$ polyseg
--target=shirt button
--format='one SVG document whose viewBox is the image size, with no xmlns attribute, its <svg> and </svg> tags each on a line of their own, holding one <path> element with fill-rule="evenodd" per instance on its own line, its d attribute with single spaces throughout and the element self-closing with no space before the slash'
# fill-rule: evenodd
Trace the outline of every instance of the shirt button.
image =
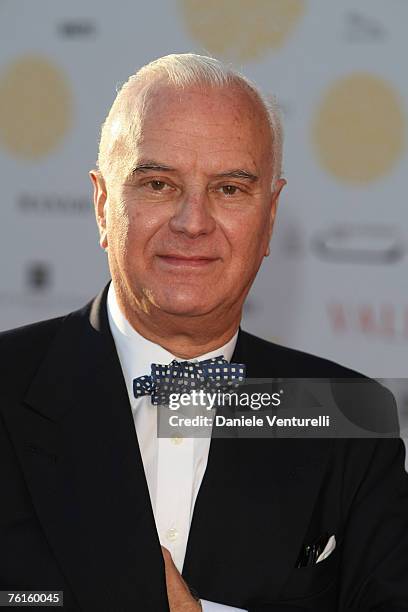
<svg viewBox="0 0 408 612">
<path fill-rule="evenodd" d="M 171 441 L 173 445 L 178 445 L 182 444 L 184 438 L 175 436 L 171 438 Z"/>
<path fill-rule="evenodd" d="M 177 540 L 179 534 L 176 528 L 171 528 L 167 530 L 166 535 L 167 539 L 171 542 L 173 542 Z"/>
</svg>

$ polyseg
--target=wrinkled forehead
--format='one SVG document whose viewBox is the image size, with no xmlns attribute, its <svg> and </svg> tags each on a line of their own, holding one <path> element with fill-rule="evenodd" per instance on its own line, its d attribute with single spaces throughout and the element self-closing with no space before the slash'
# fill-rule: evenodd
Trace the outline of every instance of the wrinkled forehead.
<svg viewBox="0 0 408 612">
<path fill-rule="evenodd" d="M 236 84 L 220 87 L 216 87 L 205 84 L 180 88 L 163 81 L 157 81 L 143 86 L 139 84 L 129 89 L 116 115 L 112 120 L 111 137 L 121 147 L 113 153 L 119 154 L 123 174 L 134 162 L 139 149 L 144 149 L 146 153 L 159 144 L 167 142 L 166 138 L 177 138 L 180 145 L 204 148 L 206 142 L 214 142 L 214 147 L 219 147 L 222 142 L 231 147 L 247 148 L 255 157 L 259 157 L 265 164 L 269 164 L 272 154 L 272 136 L 266 110 L 250 89 Z"/>
</svg>

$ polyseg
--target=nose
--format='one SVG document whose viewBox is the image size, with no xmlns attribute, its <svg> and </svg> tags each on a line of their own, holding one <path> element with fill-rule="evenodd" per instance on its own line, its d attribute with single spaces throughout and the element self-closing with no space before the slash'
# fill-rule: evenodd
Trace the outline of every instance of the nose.
<svg viewBox="0 0 408 612">
<path fill-rule="evenodd" d="M 169 223 L 170 228 L 173 232 L 182 233 L 191 238 L 195 238 L 199 236 L 211 233 L 214 229 L 216 224 L 210 208 L 210 204 L 206 193 L 199 193 L 195 193 L 185 194 L 182 200 L 177 203 L 175 212 Z"/>
</svg>

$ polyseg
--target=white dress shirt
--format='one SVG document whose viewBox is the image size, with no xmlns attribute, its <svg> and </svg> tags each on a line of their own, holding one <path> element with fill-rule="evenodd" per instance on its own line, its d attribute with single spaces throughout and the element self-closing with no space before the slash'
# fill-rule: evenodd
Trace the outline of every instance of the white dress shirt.
<svg viewBox="0 0 408 612">
<path fill-rule="evenodd" d="M 184 360 L 173 355 L 161 346 L 150 341 L 138 333 L 129 323 L 119 308 L 112 281 L 109 288 L 107 300 L 108 318 L 127 388 L 157 530 L 160 542 L 170 551 L 175 564 L 181 574 L 185 556 L 189 531 L 195 502 L 206 468 L 211 438 L 157 438 L 157 416 L 156 407 L 152 405 L 150 396 L 144 396 L 136 399 L 133 394 L 133 379 L 151 373 L 151 363 L 168 364 L 174 359 L 180 361 Z M 238 330 L 228 343 L 211 352 L 198 356 L 190 360 L 201 360 L 223 355 L 226 360 L 230 361 L 235 348 Z M 239 609 L 202 600 L 203 612 L 232 612 Z"/>
</svg>

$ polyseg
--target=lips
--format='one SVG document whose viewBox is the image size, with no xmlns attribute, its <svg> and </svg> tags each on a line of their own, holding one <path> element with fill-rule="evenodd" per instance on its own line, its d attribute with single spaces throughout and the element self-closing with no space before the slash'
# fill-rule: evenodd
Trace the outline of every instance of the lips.
<svg viewBox="0 0 408 612">
<path fill-rule="evenodd" d="M 168 254 L 164 255 L 159 255 L 160 260 L 164 263 L 170 266 L 185 267 L 202 267 L 207 266 L 215 262 L 218 258 L 196 255 L 198 256 L 188 256 L 176 254 Z"/>
</svg>

